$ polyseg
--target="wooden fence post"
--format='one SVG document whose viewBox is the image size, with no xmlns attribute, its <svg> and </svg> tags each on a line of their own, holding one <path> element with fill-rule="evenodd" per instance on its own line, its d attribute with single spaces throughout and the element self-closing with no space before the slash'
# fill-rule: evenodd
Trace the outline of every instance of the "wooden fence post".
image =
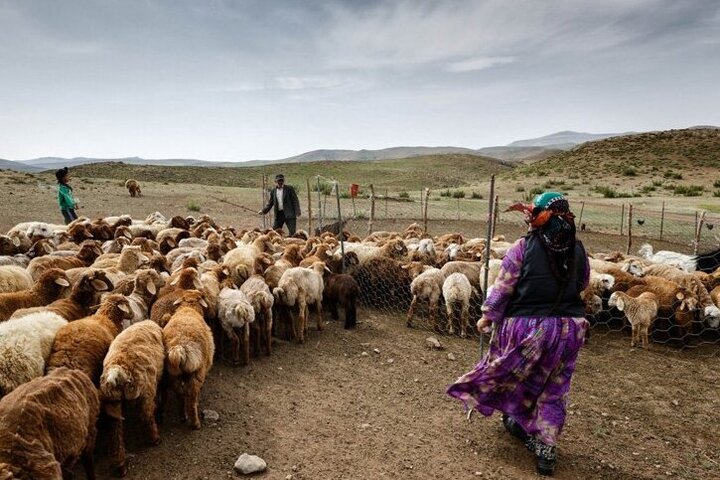
<svg viewBox="0 0 720 480">
<path fill-rule="evenodd" d="M 628 238 L 627 245 L 626 254 L 630 254 L 630 252 L 632 244 L 632 219 L 633 205 L 629 203 L 628 214 L 628 223 L 627 234 Z"/>
<path fill-rule="evenodd" d="M 698 254 L 700 238 L 701 237 L 702 227 L 704 223 L 705 219 L 706 212 L 704 210 L 698 220 L 696 227 L 694 242 L 694 247 L 693 251 L 694 255 Z"/>
<path fill-rule="evenodd" d="M 337 180 L 334 183 L 336 197 L 337 207 L 337 211 L 339 226 L 339 231 L 338 236 L 340 240 L 341 254 L 341 273 L 345 272 L 344 271 L 345 265 L 344 235 L 342 234 L 343 228 L 342 214 L 341 211 L 340 200 L 339 185 Z"/>
<path fill-rule="evenodd" d="M 320 186 L 321 186 L 320 178 L 321 177 L 317 176 L 317 180 L 318 212 L 318 227 L 321 231 L 323 227 L 322 201 L 321 194 L 321 190 Z"/>
<path fill-rule="evenodd" d="M 425 192 L 424 204 L 423 217 L 423 225 L 424 233 L 428 233 L 428 226 L 427 228 L 428 221 L 428 217 L 427 215 L 429 199 L 430 193 L 430 189 L 426 187 Z"/>
<path fill-rule="evenodd" d="M 385 217 L 387 220 L 388 216 L 388 197 L 389 195 L 387 187 L 385 190 Z"/>
<path fill-rule="evenodd" d="M 499 195 L 495 195 L 494 200 L 493 212 L 492 223 L 492 235 L 494 238 L 499 215 Z"/>
<path fill-rule="evenodd" d="M 624 225 L 625 209 L 625 205 L 623 202 L 621 212 L 620 233 L 620 235 L 623 235 L 624 229 Z"/>
<path fill-rule="evenodd" d="M 313 226 L 312 207 L 310 181 L 309 177 L 306 178 L 307 192 L 307 201 L 308 231 L 308 235 L 313 236 Z"/>
<path fill-rule="evenodd" d="M 483 282 L 482 301 L 484 302 L 487 297 L 488 284 L 489 264 L 491 248 L 491 242 L 493 234 L 492 229 L 492 221 L 494 214 L 493 210 L 494 208 L 495 175 L 493 173 L 490 180 L 490 190 L 487 221 L 487 227 L 485 251 L 485 255 L 484 262 L 485 266 L 483 278 Z M 482 348 L 482 341 L 481 343 L 481 350 Z"/>
<path fill-rule="evenodd" d="M 420 192 L 419 198 L 420 196 L 420 220 L 422 223 L 424 209 L 423 206 L 423 201 L 424 189 L 422 186 Z"/>
<path fill-rule="evenodd" d="M 368 225 L 368 235 L 372 234 L 375 215 L 375 199 L 374 184 L 369 184 L 370 192 L 370 211 Z"/>
<path fill-rule="evenodd" d="M 578 227 L 581 228 L 582 224 L 583 213 L 584 211 L 585 201 L 582 201 L 581 204 L 581 208 L 578 221 Z"/>
<path fill-rule="evenodd" d="M 662 242 L 663 238 L 664 225 L 665 205 L 665 201 L 663 201 L 662 204 L 661 214 L 660 227 L 660 239 Z"/>
</svg>

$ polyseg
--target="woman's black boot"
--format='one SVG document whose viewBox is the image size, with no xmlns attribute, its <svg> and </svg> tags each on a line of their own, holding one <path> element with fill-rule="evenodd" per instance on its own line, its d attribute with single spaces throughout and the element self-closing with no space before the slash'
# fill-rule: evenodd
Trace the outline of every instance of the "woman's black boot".
<svg viewBox="0 0 720 480">
<path fill-rule="evenodd" d="M 503 413 L 502 420 L 503 424 L 506 430 L 513 436 L 519 439 L 521 442 L 526 443 L 529 437 L 520 425 L 511 417 Z"/>
<path fill-rule="evenodd" d="M 548 476 L 552 476 L 557 462 L 557 451 L 556 446 L 547 445 L 536 439 L 535 449 L 535 453 L 537 457 L 537 470 L 540 475 Z"/>
</svg>

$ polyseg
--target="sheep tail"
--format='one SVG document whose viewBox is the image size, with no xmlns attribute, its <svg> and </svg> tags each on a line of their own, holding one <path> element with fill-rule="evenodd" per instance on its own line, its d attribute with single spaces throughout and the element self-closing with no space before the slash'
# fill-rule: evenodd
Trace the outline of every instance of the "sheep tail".
<svg viewBox="0 0 720 480">
<path fill-rule="evenodd" d="M 171 347 L 168 351 L 167 357 L 168 361 L 168 372 L 172 375 L 179 375 L 183 373 L 193 373 L 200 369 L 202 365 L 202 354 L 195 344 L 189 345 L 180 345 Z"/>
</svg>

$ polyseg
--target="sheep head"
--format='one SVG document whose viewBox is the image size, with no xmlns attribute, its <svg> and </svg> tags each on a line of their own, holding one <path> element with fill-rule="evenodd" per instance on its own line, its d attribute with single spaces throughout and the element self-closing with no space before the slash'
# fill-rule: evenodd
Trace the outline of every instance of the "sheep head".
<svg viewBox="0 0 720 480">
<path fill-rule="evenodd" d="M 70 285 L 69 279 L 64 271 L 55 267 L 44 272 L 36 282 L 33 289 L 36 294 L 42 298 L 54 300 L 60 296 Z"/>
<path fill-rule="evenodd" d="M 78 258 L 88 265 L 92 264 L 103 252 L 98 246 L 97 243 L 91 240 L 87 240 L 83 242 L 83 243 L 79 251 L 76 255 Z"/>
<path fill-rule="evenodd" d="M 133 314 L 128 299 L 124 296 L 120 294 L 112 294 L 105 296 L 97 311 L 97 315 L 105 316 L 112 320 L 118 329 L 118 330 L 122 330 L 122 320 L 132 320 Z"/>
<path fill-rule="evenodd" d="M 704 319 L 708 322 L 708 326 L 714 329 L 720 326 L 720 308 L 714 305 L 707 305 L 704 309 Z"/>
<path fill-rule="evenodd" d="M 199 271 L 193 267 L 186 267 L 181 270 L 179 275 L 176 276 L 175 279 L 170 282 L 170 285 L 183 289 L 192 289 L 201 290 L 203 285 L 201 281 Z"/>
<path fill-rule="evenodd" d="M 188 290 L 183 292 L 182 296 L 174 301 L 173 305 L 179 308 L 182 307 L 191 308 L 197 312 L 202 316 L 204 316 L 205 312 L 210 308 L 204 297 L 203 293 L 197 290 Z"/>
<path fill-rule="evenodd" d="M 425 265 L 421 262 L 414 261 L 407 264 L 401 266 L 402 269 L 407 271 L 411 279 L 413 279 L 422 273 L 425 269 Z"/>
<path fill-rule="evenodd" d="M 402 239 L 394 239 L 389 241 L 386 245 L 387 250 L 388 254 L 391 258 L 401 258 L 407 255 L 408 251 L 407 247 Z"/>
</svg>

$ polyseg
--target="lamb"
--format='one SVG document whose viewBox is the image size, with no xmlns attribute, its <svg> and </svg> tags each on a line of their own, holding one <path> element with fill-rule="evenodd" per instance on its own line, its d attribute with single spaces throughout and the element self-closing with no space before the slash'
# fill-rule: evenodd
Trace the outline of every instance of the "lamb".
<svg viewBox="0 0 720 480">
<path fill-rule="evenodd" d="M 28 250 L 26 249 L 21 251 L 20 247 L 22 242 L 18 236 L 12 237 L 5 235 L 0 235 L 0 255 L 13 255 L 21 253 Z"/>
<path fill-rule="evenodd" d="M 132 313 L 127 299 L 123 295 L 114 294 L 107 297 L 93 316 L 74 321 L 69 323 L 58 330 L 55 338 L 47 365 L 47 370 L 51 371 L 59 367 L 67 367 L 82 370 L 97 384 L 102 370 L 102 362 L 113 340 L 121 332 L 123 320 L 131 318 Z"/>
<path fill-rule="evenodd" d="M 419 241 L 416 249 L 407 248 L 410 252 L 409 257 L 411 261 L 419 261 L 428 265 L 435 265 L 436 261 L 436 253 L 434 244 L 432 240 L 433 239 L 425 238 Z"/>
<path fill-rule="evenodd" d="M 624 312 L 632 327 L 631 348 L 639 344 L 644 348 L 648 347 L 648 335 L 649 329 L 658 314 L 658 300 L 654 293 L 648 292 L 643 293 L 634 298 L 622 292 L 614 292 L 610 297 L 608 305 Z"/>
<path fill-rule="evenodd" d="M 478 262 L 460 261 L 450 261 L 443 265 L 441 269 L 442 272 L 446 277 L 453 273 L 459 273 L 464 274 L 474 288 L 481 289 L 481 285 L 482 279 L 481 274 L 483 263 Z"/>
<path fill-rule="evenodd" d="M 243 330 L 243 364 L 248 366 L 250 357 L 249 347 L 250 345 L 250 324 L 255 321 L 255 312 L 253 307 L 244 293 L 233 288 L 225 287 L 220 292 L 218 299 L 218 316 L 223 329 L 231 341 L 233 364 L 240 364 L 240 344 L 241 342 L 236 330 Z"/>
<path fill-rule="evenodd" d="M 29 273 L 24 268 L 17 266 L 0 266 L 0 293 L 8 293 L 31 289 L 33 285 L 33 280 Z"/>
<path fill-rule="evenodd" d="M 410 271 L 410 275 L 413 279 L 410 285 L 410 289 L 413 296 L 411 304 L 407 314 L 407 327 L 412 328 L 412 320 L 415 308 L 419 299 L 427 299 L 429 304 L 429 316 L 432 330 L 437 330 L 437 309 L 445 277 L 441 270 L 433 267 L 425 266 L 417 262 L 416 261 L 402 267 Z"/>
<path fill-rule="evenodd" d="M 169 284 L 160 289 L 157 300 L 155 301 L 150 310 L 150 319 L 164 327 L 176 309 L 176 300 L 183 297 L 185 291 L 192 290 L 197 290 L 202 291 L 203 287 L 198 270 L 192 267 L 188 267 L 181 270 L 179 275 L 171 280 Z"/>
<path fill-rule="evenodd" d="M 309 267 L 314 263 L 319 261 L 324 263 L 329 257 L 327 252 L 331 249 L 328 245 L 322 244 L 318 244 L 311 253 L 301 261 L 299 266 L 304 267 Z"/>
<path fill-rule="evenodd" d="M 66 275 L 61 269 L 50 269 L 43 274 L 31 289 L 8 293 L 0 293 L 0 321 L 7 320 L 17 309 L 34 307 L 47 305 L 60 297 L 70 284 Z"/>
<path fill-rule="evenodd" d="M 125 183 L 125 187 L 128 191 L 131 197 L 136 197 L 136 196 L 140 197 L 142 196 L 141 189 L 139 183 L 135 180 L 131 179 L 127 179 Z"/>
<path fill-rule="evenodd" d="M 111 240 L 109 240 L 103 243 L 101 248 L 104 253 L 118 254 L 122 251 L 125 246 L 130 246 L 131 242 L 128 238 L 122 236 Z"/>
<path fill-rule="evenodd" d="M 63 478 L 63 469 L 70 469 L 80 456 L 88 480 L 95 480 L 95 475 L 92 455 L 95 445 L 97 420 L 99 412 L 99 399 L 95 387 L 83 372 L 61 368 L 44 377 L 40 377 L 20 386 L 0 401 L 0 453 L 0 479 L 58 480 Z"/>
<path fill-rule="evenodd" d="M 266 355 L 270 355 L 272 350 L 272 338 L 274 298 L 269 287 L 265 282 L 262 276 L 258 274 L 254 274 L 246 280 L 240 288 L 240 291 L 244 293 L 250 303 L 253 307 L 255 314 L 255 321 L 252 325 L 255 333 L 254 339 L 258 340 L 254 342 L 253 347 L 256 352 L 259 350 L 259 344 L 263 344 Z"/>
<path fill-rule="evenodd" d="M 184 418 L 189 421 L 192 428 L 199 429 L 201 425 L 198 413 L 199 396 L 207 374 L 212 366 L 215 347 L 213 341 L 212 332 L 203 319 L 203 310 L 207 305 L 199 291 L 186 291 L 176 302 L 177 311 L 173 315 L 163 330 L 163 340 L 166 350 L 166 368 L 172 389 L 180 396 L 184 409 Z"/>
<path fill-rule="evenodd" d="M 102 255 L 102 250 L 93 242 L 91 241 L 83 244 L 80 250 L 74 256 L 64 256 L 48 255 L 31 260 L 27 269 L 33 280 L 37 280 L 44 272 L 52 268 L 58 268 L 64 270 L 87 267 L 92 264 L 97 257 Z"/>
<path fill-rule="evenodd" d="M 100 391 L 104 412 L 114 420 L 113 463 L 119 476 L 123 476 L 127 473 L 123 435 L 123 419 L 122 405 L 123 401 L 139 401 L 142 421 L 148 429 L 151 445 L 157 445 L 160 440 L 157 424 L 155 420 L 156 406 L 156 393 L 164 370 L 165 352 L 162 327 L 149 320 L 134 324 L 123 331 L 114 339 L 103 362 L 103 371 L 100 381 Z"/>
<path fill-rule="evenodd" d="M 20 385 L 44 374 L 46 364 L 56 332 L 68 322 L 53 312 L 40 312 L 20 319 L 14 319 L 0 323 L 0 397 L 5 396 Z"/>
<path fill-rule="evenodd" d="M 625 293 L 632 297 L 636 297 L 645 292 L 651 292 L 655 294 L 659 305 L 659 315 L 665 318 L 669 318 L 674 317 L 676 323 L 681 330 L 686 333 L 692 332 L 695 315 L 694 311 L 697 306 L 698 300 L 685 288 L 672 281 L 660 277 L 646 276 L 643 283 L 635 285 L 628 289 Z"/>
<path fill-rule="evenodd" d="M 88 271 L 83 275 L 78 283 L 74 285 L 68 298 L 61 298 L 44 307 L 36 307 L 16 310 L 10 318 L 17 318 L 40 311 L 48 311 L 56 314 L 68 321 L 76 320 L 90 315 L 91 305 L 95 305 L 97 300 L 98 292 L 103 292 L 112 288 L 112 285 L 103 271 Z"/>
<path fill-rule="evenodd" d="M 323 273 L 326 267 L 323 262 L 316 262 L 311 268 L 297 267 L 290 268 L 283 273 L 278 286 L 272 291 L 277 303 L 290 307 L 297 306 L 299 314 L 297 321 L 293 316 L 293 328 L 295 336 L 299 343 L 304 343 L 307 329 L 307 318 L 309 314 L 308 306 L 314 304 L 317 311 L 317 330 L 322 331 L 322 300 L 324 284 L 323 279 Z"/>
<path fill-rule="evenodd" d="M 351 275 L 347 274 L 327 273 L 326 271 L 324 280 L 325 284 L 323 295 L 323 302 L 328 308 L 334 320 L 338 320 L 339 316 L 338 311 L 338 306 L 344 308 L 345 312 L 345 318 L 344 329 L 355 329 L 357 322 L 357 301 L 360 295 L 360 287 L 357 282 Z"/>
<path fill-rule="evenodd" d="M 478 294 L 476 289 L 472 287 L 467 277 L 461 273 L 452 273 L 444 279 L 442 287 L 442 293 L 445 300 L 448 320 L 448 331 L 450 335 L 454 335 L 454 314 L 459 308 L 461 312 L 460 319 L 461 338 L 465 338 L 469 322 L 469 316 L 470 300 L 473 293 Z"/>
<path fill-rule="evenodd" d="M 230 269 L 232 279 L 235 285 L 239 286 L 252 274 L 255 264 L 255 259 L 262 253 L 267 251 L 271 252 L 275 249 L 270 241 L 269 235 L 261 235 L 254 240 L 251 244 L 240 244 L 234 249 L 226 253 L 223 263 Z"/>
<path fill-rule="evenodd" d="M 411 298 L 410 287 L 411 278 L 407 270 L 396 260 L 385 257 L 377 257 L 369 260 L 355 269 L 352 274 L 361 288 L 361 300 L 367 304 L 376 304 L 380 301 L 386 305 L 395 306 L 400 309 L 405 309 L 410 303 Z"/>
</svg>

